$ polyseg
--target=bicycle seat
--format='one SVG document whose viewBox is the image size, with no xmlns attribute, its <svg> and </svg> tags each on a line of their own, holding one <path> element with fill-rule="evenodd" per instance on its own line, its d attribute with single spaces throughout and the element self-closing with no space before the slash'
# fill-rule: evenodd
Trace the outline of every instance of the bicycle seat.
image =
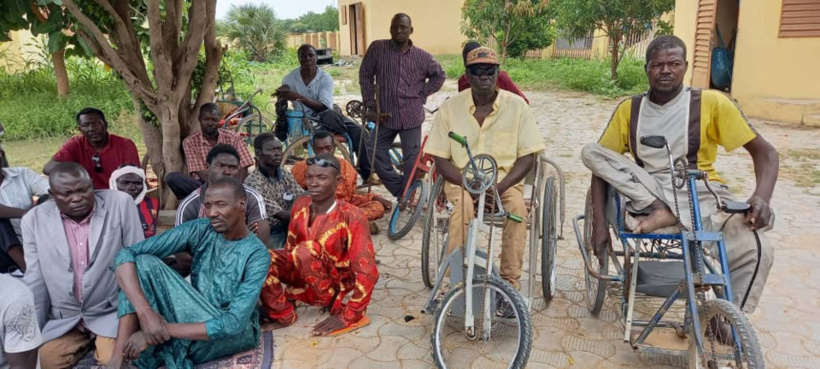
<svg viewBox="0 0 820 369">
<path fill-rule="evenodd" d="M 736 201 L 725 201 L 722 210 L 727 213 L 733 214 L 740 213 L 745 213 L 750 210 L 750 206 L 748 203 Z"/>
</svg>

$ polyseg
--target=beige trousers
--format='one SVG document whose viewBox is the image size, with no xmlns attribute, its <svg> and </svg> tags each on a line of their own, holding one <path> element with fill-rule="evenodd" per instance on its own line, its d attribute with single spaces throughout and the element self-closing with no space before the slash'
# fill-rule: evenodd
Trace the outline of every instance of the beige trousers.
<svg viewBox="0 0 820 369">
<path fill-rule="evenodd" d="M 501 249 L 500 276 L 518 290 L 520 287 L 518 281 L 521 277 L 524 252 L 526 248 L 527 226 L 526 222 L 519 223 L 504 221 L 503 226 Z M 457 248 L 464 245 L 469 222 L 475 218 L 475 210 L 471 195 L 460 187 L 445 182 L 444 190 L 446 197 L 453 206 L 449 228 L 449 238 L 447 255 Z M 503 208 L 509 212 L 527 218 L 527 211 L 523 196 L 523 185 L 518 185 L 507 190 L 501 197 Z"/>
<path fill-rule="evenodd" d="M 107 364 L 111 359 L 115 345 L 115 339 L 98 336 L 92 338 L 91 332 L 81 332 L 77 327 L 63 335 L 40 346 L 39 353 L 40 364 L 42 369 L 60 369 L 73 367 L 91 348 L 92 341 L 95 349 L 95 358 L 97 362 L 103 365 Z"/>
<path fill-rule="evenodd" d="M 768 238 L 762 233 L 771 229 L 774 223 L 773 215 L 767 228 L 755 231 L 750 230 L 742 214 L 729 214 L 718 210 L 715 199 L 702 182 L 698 182 L 698 197 L 700 205 L 702 223 L 704 231 L 723 231 L 735 303 L 746 311 L 751 313 L 755 310 L 773 264 L 774 251 Z M 596 143 L 591 143 L 583 148 L 581 156 L 583 162 L 595 175 L 603 179 L 627 199 L 626 209 L 631 212 L 641 212 L 658 198 L 675 211 L 674 190 L 669 172 L 650 174 L 627 157 L 610 150 Z M 686 188 L 677 191 L 678 206 L 682 225 L 691 229 L 691 219 Z M 715 183 L 710 183 L 723 200 L 732 200 L 732 195 L 725 186 Z M 717 245 L 713 242 L 710 246 L 713 256 L 717 258 Z"/>
</svg>

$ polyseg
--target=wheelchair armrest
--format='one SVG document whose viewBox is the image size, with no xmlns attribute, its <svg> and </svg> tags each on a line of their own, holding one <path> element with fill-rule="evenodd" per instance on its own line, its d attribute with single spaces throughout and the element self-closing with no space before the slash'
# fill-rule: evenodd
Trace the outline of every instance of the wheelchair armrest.
<svg viewBox="0 0 820 369">
<path fill-rule="evenodd" d="M 727 213 L 732 214 L 741 213 L 745 213 L 750 210 L 750 206 L 748 203 L 736 201 L 725 201 L 722 210 Z"/>
</svg>

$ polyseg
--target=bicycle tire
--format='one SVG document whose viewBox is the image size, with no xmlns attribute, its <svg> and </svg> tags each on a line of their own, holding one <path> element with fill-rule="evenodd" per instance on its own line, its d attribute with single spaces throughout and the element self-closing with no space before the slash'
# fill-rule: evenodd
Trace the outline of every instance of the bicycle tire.
<svg viewBox="0 0 820 369">
<path fill-rule="evenodd" d="M 287 164 L 288 160 L 300 161 L 307 159 L 308 151 L 297 154 L 296 151 L 305 147 L 305 145 L 310 145 L 310 137 L 305 136 L 299 138 L 287 145 L 287 147 L 284 152 L 282 158 L 280 165 L 283 167 Z M 334 141 L 337 153 L 337 156 L 341 156 L 345 160 L 352 164 L 349 152 L 346 149 L 344 144 Z"/>
<path fill-rule="evenodd" d="M 243 136 L 243 141 L 245 141 L 247 145 L 252 145 L 254 138 L 261 134 L 261 133 L 272 132 L 274 124 L 270 119 L 259 114 L 251 114 L 241 119 L 236 125 L 235 132 Z"/>
<path fill-rule="evenodd" d="M 506 300 L 510 302 L 515 314 L 515 319 L 520 329 L 517 346 L 514 357 L 508 368 L 517 369 L 526 367 L 531 350 L 532 342 L 532 324 L 526 303 L 518 292 L 507 283 L 496 277 L 491 277 L 486 280 L 487 289 L 504 296 Z M 431 336 L 431 342 L 434 361 L 437 367 L 441 369 L 448 368 L 441 351 L 444 346 L 441 335 L 441 329 L 444 319 L 448 317 L 448 306 L 458 301 L 460 296 L 464 294 L 465 285 L 462 283 L 449 291 L 435 313 L 434 330 Z M 473 277 L 473 289 L 483 289 L 486 275 Z M 476 312 L 476 319 L 480 319 L 482 313 Z"/>
<path fill-rule="evenodd" d="M 406 236 L 415 224 L 420 216 L 424 206 L 423 205 L 427 200 L 428 185 L 426 181 L 422 179 L 416 179 L 404 195 L 402 201 L 395 205 L 392 213 L 388 227 L 388 237 L 392 240 L 398 240 Z M 405 224 L 399 224 L 400 216 L 402 212 L 400 204 L 404 203 L 405 207 L 409 207 L 411 202 L 411 196 L 414 194 L 416 187 L 420 187 L 420 199 L 416 206 L 411 209 L 411 213 L 409 218 Z"/>
<path fill-rule="evenodd" d="M 404 166 L 402 150 L 402 146 L 400 142 L 393 142 L 389 151 L 389 155 L 391 162 L 393 166 L 399 173 L 403 173 L 404 169 Z M 423 155 L 420 152 L 419 155 Z"/>
<path fill-rule="evenodd" d="M 700 323 L 703 339 L 705 357 L 700 358 L 694 339 L 690 336 L 689 355 L 689 368 L 727 367 L 713 362 L 709 363 L 710 358 L 714 359 L 718 354 L 712 355 L 706 351 L 714 348 L 706 336 L 707 328 L 712 318 L 722 316 L 731 324 L 733 329 L 729 330 L 735 332 L 737 340 L 733 345 L 740 340 L 740 353 L 735 352 L 731 355 L 725 354 L 719 355 L 724 357 L 729 356 L 736 360 L 739 354 L 746 358 L 745 364 L 732 361 L 740 367 L 750 369 L 761 369 L 765 367 L 763 355 L 760 344 L 751 324 L 743 312 L 735 305 L 727 300 L 721 299 L 715 299 L 704 302 L 699 308 Z"/>
<path fill-rule="evenodd" d="M 544 189 L 543 204 L 542 229 L 543 234 L 542 241 L 542 271 L 542 290 L 545 301 L 548 302 L 552 300 L 555 291 L 556 277 L 557 231 L 556 233 L 556 210 L 557 194 L 555 190 L 555 178 L 551 176 L 546 180 Z"/>
<path fill-rule="evenodd" d="M 596 257 L 592 245 L 592 226 L 593 220 L 592 197 L 589 191 L 587 195 L 584 217 L 584 247 L 590 258 L 590 262 L 598 265 L 600 274 L 604 275 L 608 274 L 608 264 L 609 260 L 608 249 L 602 250 L 601 254 Z M 591 275 L 585 266 L 584 270 L 585 276 L 585 282 L 587 290 L 586 297 L 587 306 L 592 315 L 598 315 L 602 308 L 606 293 L 607 281 L 598 279 Z"/>
<path fill-rule="evenodd" d="M 433 288 L 437 275 L 439 264 L 446 249 L 446 243 L 442 242 L 438 251 L 438 260 L 433 259 L 434 263 L 430 265 L 431 259 L 431 251 L 431 238 L 435 236 L 433 233 L 436 226 L 436 213 L 438 209 L 437 201 L 439 197 L 443 197 L 444 180 L 443 176 L 439 176 L 435 182 L 428 199 L 426 216 L 423 233 L 421 255 L 421 272 L 424 285 L 428 288 Z"/>
</svg>

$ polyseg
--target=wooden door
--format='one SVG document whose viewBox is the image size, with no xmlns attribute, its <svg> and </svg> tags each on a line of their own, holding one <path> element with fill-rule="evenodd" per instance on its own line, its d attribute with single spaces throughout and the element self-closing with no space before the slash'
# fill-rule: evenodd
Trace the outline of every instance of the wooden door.
<svg viewBox="0 0 820 369">
<path fill-rule="evenodd" d="M 355 3 L 355 11 L 354 13 L 356 21 L 355 23 L 356 27 L 356 55 L 363 56 L 365 53 L 366 48 L 364 23 L 363 8 L 362 3 Z"/>
<path fill-rule="evenodd" d="M 694 46 L 693 49 L 693 61 L 691 87 L 707 89 L 710 87 L 710 79 L 712 44 L 713 31 L 715 27 L 717 4 L 718 0 L 699 0 L 697 15 Z"/>
</svg>

